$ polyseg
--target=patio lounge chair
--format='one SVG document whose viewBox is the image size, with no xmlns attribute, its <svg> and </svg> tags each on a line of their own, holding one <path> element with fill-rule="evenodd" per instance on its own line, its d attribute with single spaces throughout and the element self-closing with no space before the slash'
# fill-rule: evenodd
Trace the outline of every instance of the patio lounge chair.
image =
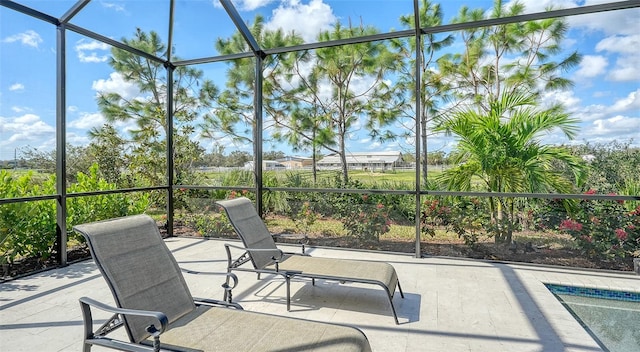
<svg viewBox="0 0 640 352">
<path fill-rule="evenodd" d="M 310 278 L 315 285 L 315 279 L 322 279 L 342 282 L 352 282 L 374 284 L 381 286 L 386 292 L 396 324 L 400 324 L 393 303 L 393 296 L 397 285 L 401 298 L 405 298 L 393 266 L 387 263 L 368 261 L 351 260 L 313 257 L 304 254 L 304 245 L 302 254 L 286 253 L 278 249 L 273 238 L 250 200 L 244 197 L 227 200 L 217 201 L 217 204 L 224 208 L 229 219 L 243 243 L 244 247 L 225 244 L 228 258 L 228 271 L 251 271 L 259 273 L 277 274 L 283 276 L 286 282 L 286 292 L 287 310 L 290 310 L 290 280 L 294 277 Z M 232 258 L 231 247 L 245 251 L 236 259 Z M 241 265 L 251 261 L 253 268 Z"/>
<path fill-rule="evenodd" d="M 131 216 L 75 226 L 74 230 L 84 235 L 96 264 L 111 290 L 117 307 L 110 306 L 86 297 L 80 299 L 84 322 L 84 338 L 83 351 L 88 352 L 95 345 L 127 351 L 371 351 L 367 338 L 361 331 L 353 327 L 244 311 L 241 306 L 230 301 L 198 300 L 192 297 L 177 262 L 162 239 L 155 221 L 146 215 Z M 115 315 L 94 332 L 92 313 L 94 307 Z M 124 324 L 129 340 L 106 337 L 110 332 Z"/>
</svg>

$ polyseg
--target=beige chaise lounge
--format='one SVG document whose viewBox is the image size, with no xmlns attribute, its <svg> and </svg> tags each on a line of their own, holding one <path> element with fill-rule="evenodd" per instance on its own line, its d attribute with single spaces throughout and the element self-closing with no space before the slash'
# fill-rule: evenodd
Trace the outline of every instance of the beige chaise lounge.
<svg viewBox="0 0 640 352">
<path fill-rule="evenodd" d="M 74 229 L 85 236 L 93 258 L 111 290 L 117 307 L 110 306 L 85 297 L 80 299 L 85 328 L 83 350 L 87 352 L 95 345 L 126 351 L 326 351 L 372 351 L 367 338 L 360 330 L 351 327 L 244 311 L 237 303 L 212 300 L 196 300 L 192 297 L 176 261 L 162 239 L 155 221 L 145 214 L 74 226 Z M 92 309 L 97 308 L 115 315 L 94 332 L 93 328 Z M 108 337 L 109 332 L 123 325 L 130 341 Z"/>
<path fill-rule="evenodd" d="M 251 271 L 259 273 L 268 273 L 282 275 L 286 281 L 286 291 L 287 309 L 290 310 L 290 280 L 294 277 L 310 278 L 315 285 L 315 279 L 322 279 L 343 282 L 353 282 L 374 284 L 382 287 L 387 295 L 396 324 L 399 324 L 393 301 L 394 293 L 397 287 L 402 298 L 404 298 L 394 267 L 388 263 L 378 262 L 312 257 L 304 254 L 286 253 L 278 249 L 273 238 L 250 200 L 244 197 L 216 202 L 225 210 L 230 221 L 243 243 L 244 247 L 225 244 L 228 257 L 228 271 Z M 233 258 L 231 251 L 234 247 L 245 251 L 237 258 Z M 250 261 L 254 268 L 242 265 Z"/>
</svg>

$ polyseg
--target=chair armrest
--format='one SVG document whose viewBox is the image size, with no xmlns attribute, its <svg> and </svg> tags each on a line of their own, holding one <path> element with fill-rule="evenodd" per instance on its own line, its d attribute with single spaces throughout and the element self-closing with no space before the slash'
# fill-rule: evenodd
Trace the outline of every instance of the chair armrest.
<svg viewBox="0 0 640 352">
<path fill-rule="evenodd" d="M 281 259 L 285 253 L 281 250 L 276 248 L 277 249 L 252 249 L 240 246 L 233 245 L 225 243 L 225 247 L 229 247 L 241 250 L 244 250 L 248 252 L 273 252 L 278 254 L 278 258 Z"/>
<path fill-rule="evenodd" d="M 159 321 L 160 326 L 159 330 L 155 325 L 151 325 L 146 329 L 153 335 L 163 333 L 167 328 L 169 324 L 167 316 L 162 312 L 142 310 L 120 308 L 108 305 L 87 297 L 81 297 L 79 299 L 83 316 L 86 338 L 91 338 L 96 335 L 103 336 L 123 324 L 114 320 L 119 315 L 130 315 L 152 317 Z M 91 311 L 91 307 L 95 307 L 101 310 L 115 314 L 113 318 L 102 326 L 98 331 L 98 335 L 93 333 L 92 325 L 93 321 Z"/>
<path fill-rule="evenodd" d="M 273 256 L 270 258 L 273 260 L 276 267 L 276 272 L 280 271 L 279 270 L 279 264 L 286 253 L 279 249 L 252 249 L 244 247 L 229 244 L 225 243 L 225 249 L 227 253 L 228 263 L 228 270 L 231 270 L 233 268 L 237 268 L 243 264 L 251 260 L 250 255 L 251 252 L 270 252 L 278 254 Z M 235 260 L 232 259 L 231 252 L 230 248 L 240 249 L 245 251 L 240 257 Z"/>
<path fill-rule="evenodd" d="M 213 272 L 197 271 L 181 268 L 180 269 L 181 271 L 189 274 L 202 275 L 223 275 L 227 277 L 226 281 L 225 282 L 222 286 L 223 287 L 225 291 L 230 291 L 236 287 L 238 283 L 238 278 L 235 274 L 228 272 Z M 233 285 L 229 285 L 229 279 L 233 280 Z"/>
<path fill-rule="evenodd" d="M 236 268 L 250 260 L 250 256 L 252 252 L 270 252 L 276 254 L 272 258 L 277 265 L 286 253 L 279 249 L 252 249 L 240 246 L 225 243 L 225 249 L 227 253 L 228 264 L 227 268 Z M 234 261 L 232 256 L 230 248 L 238 249 L 246 251 L 239 257 Z"/>
<path fill-rule="evenodd" d="M 226 280 L 221 286 L 224 290 L 223 301 L 213 299 L 205 298 L 194 298 L 194 302 L 197 304 L 214 305 L 218 305 L 228 307 L 233 307 L 237 309 L 243 309 L 243 307 L 237 303 L 232 302 L 232 290 L 237 286 L 238 282 L 238 277 L 234 273 L 228 272 L 224 273 L 218 272 L 210 272 L 194 271 L 186 269 L 180 268 L 183 272 L 191 274 L 202 275 L 226 275 Z M 230 285 L 230 278 L 232 282 Z"/>
</svg>

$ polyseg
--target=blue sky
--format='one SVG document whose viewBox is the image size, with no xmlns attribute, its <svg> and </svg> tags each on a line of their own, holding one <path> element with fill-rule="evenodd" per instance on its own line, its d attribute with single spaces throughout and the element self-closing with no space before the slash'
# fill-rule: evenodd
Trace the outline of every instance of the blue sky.
<svg viewBox="0 0 640 352">
<path fill-rule="evenodd" d="M 563 103 L 571 114 L 581 120 L 579 135 L 573 143 L 599 143 L 633 141 L 634 146 L 640 146 L 640 26 L 640 10 L 634 9 L 569 18 L 571 29 L 563 46 L 567 53 L 577 49 L 584 57 L 580 66 L 565 75 L 576 83 L 572 90 L 550 93 L 544 99 Z M 12 159 L 17 149 L 26 146 L 48 151 L 55 147 L 55 116 L 56 30 L 52 25 L 0 7 L 0 160 Z M 398 18 L 412 11 L 412 0 L 245 0 L 233 2 L 246 22 L 252 21 L 256 14 L 264 15 L 268 29 L 294 30 L 310 42 L 320 30 L 326 30 L 337 20 L 359 22 L 375 26 L 382 32 L 400 28 Z M 107 63 L 110 47 L 72 32 L 67 32 L 67 137 L 69 144 L 80 145 L 88 143 L 87 130 L 102 125 L 105 121 L 96 106 L 95 97 L 98 91 L 117 91 L 124 95 L 136 95 L 136 89 L 111 69 Z M 146 31 L 155 30 L 167 42 L 168 0 L 98 1 L 94 0 L 73 19 L 72 23 L 117 40 L 131 37 L 137 26 Z M 233 25 L 222 8 L 213 0 L 177 0 L 174 29 L 175 55 L 185 59 L 215 56 L 215 40 L 219 37 L 229 37 L 234 31 Z M 408 147 L 406 143 L 398 141 L 380 145 L 368 139 L 365 133 L 354 132 L 349 141 L 349 151 L 397 150 Z M 57 17 L 63 15 L 76 1 L 17 0 L 17 2 Z M 601 3 L 605 1 L 541 0 L 524 0 L 528 12 L 539 12 L 550 4 L 566 8 Z M 463 4 L 473 8 L 490 8 L 491 1 L 470 0 L 466 1 L 443 1 L 444 23 L 449 23 Z M 224 84 L 224 63 L 198 66 L 221 88 Z M 453 142 L 450 138 L 434 137 L 429 144 L 434 149 L 450 149 Z M 570 142 L 557 133 L 543 137 L 545 142 L 559 144 Z M 249 151 L 250 147 L 239 145 L 226 150 L 241 149 Z M 233 145 L 228 141 L 220 140 L 221 145 Z M 118 125 L 123 131 L 127 125 Z M 264 150 L 273 149 L 268 144 Z"/>
</svg>

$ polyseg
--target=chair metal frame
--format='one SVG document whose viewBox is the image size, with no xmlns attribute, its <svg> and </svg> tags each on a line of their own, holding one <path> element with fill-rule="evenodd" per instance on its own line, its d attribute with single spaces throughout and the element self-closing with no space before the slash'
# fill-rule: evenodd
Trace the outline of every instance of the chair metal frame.
<svg viewBox="0 0 640 352">
<path fill-rule="evenodd" d="M 267 235 L 273 243 L 273 248 L 249 248 L 246 240 L 242 231 L 234 221 L 232 214 L 229 213 L 233 206 L 239 202 L 244 203 L 243 206 L 251 200 L 243 197 L 231 200 L 216 201 L 216 203 L 224 209 L 231 223 L 244 245 L 240 246 L 229 244 L 225 244 L 227 256 L 227 269 L 229 273 L 235 271 L 254 272 L 258 274 L 258 280 L 261 273 L 280 275 L 285 279 L 286 287 L 286 298 L 287 310 L 290 311 L 291 307 L 291 291 L 290 284 L 292 278 L 304 278 L 311 279 L 313 285 L 315 285 L 315 280 L 320 279 L 342 283 L 348 282 L 370 284 L 381 286 L 384 290 L 389 301 L 394 319 L 396 324 L 400 324 L 393 301 L 394 294 L 384 282 L 373 279 L 367 279 L 336 275 L 317 274 L 298 270 L 280 270 L 280 264 L 291 256 L 295 255 L 300 256 L 309 256 L 305 251 L 306 246 L 302 245 L 302 253 L 285 252 L 277 248 L 272 236 L 264 226 L 266 240 L 268 244 Z M 275 269 L 270 269 L 266 267 L 269 265 L 259 266 L 251 253 L 273 253 L 270 265 L 274 265 Z M 404 294 L 400 285 L 399 279 L 397 280 L 396 285 L 402 298 L 404 298 Z M 244 251 L 236 257 L 233 256 L 232 249 Z M 253 268 L 249 268 L 244 264 L 252 262 Z M 343 259 L 333 259 L 339 261 L 346 261 Z M 257 212 L 251 216 L 258 216 Z"/>
</svg>

